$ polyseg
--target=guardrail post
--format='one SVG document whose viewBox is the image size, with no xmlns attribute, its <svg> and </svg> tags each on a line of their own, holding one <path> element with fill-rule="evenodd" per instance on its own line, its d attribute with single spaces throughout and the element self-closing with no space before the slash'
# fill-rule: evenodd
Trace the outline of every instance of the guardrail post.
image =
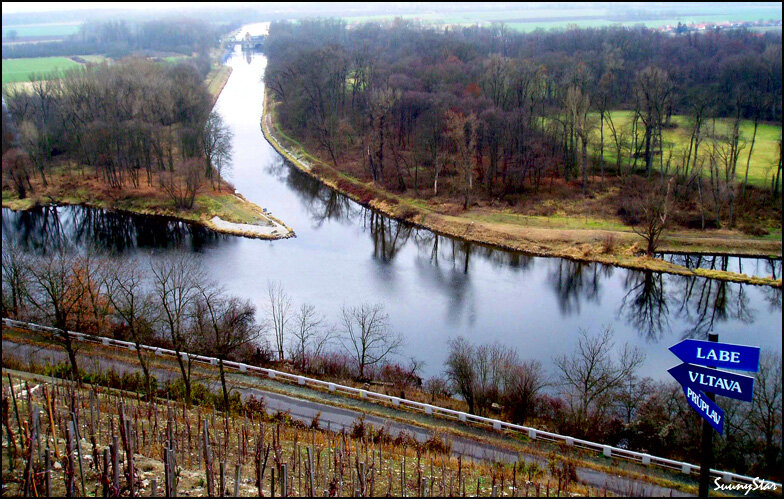
<svg viewBox="0 0 784 499">
<path fill-rule="evenodd" d="M 305 385 L 305 381 L 304 377 L 300 376 L 298 376 L 297 379 L 297 383 L 300 385 Z"/>
<path fill-rule="evenodd" d="M 466 415 L 464 413 L 460 413 L 458 416 L 459 420 L 463 422 L 466 422 Z"/>
<path fill-rule="evenodd" d="M 610 446 L 603 446 L 603 453 L 605 457 L 612 457 L 612 451 Z"/>
<path fill-rule="evenodd" d="M 568 437 L 565 439 L 566 445 L 571 446 L 575 445 L 574 444 L 574 439 L 570 437 Z"/>
<path fill-rule="evenodd" d="M 501 430 L 501 423 L 498 421 L 494 421 L 493 424 L 493 429 L 496 430 Z"/>
<path fill-rule="evenodd" d="M 532 440 L 537 438 L 536 435 L 536 430 L 534 429 L 529 429 L 528 432 L 528 437 L 532 439 Z"/>
<path fill-rule="evenodd" d="M 651 456 L 647 454 L 644 454 L 642 457 L 642 464 L 645 465 L 649 465 L 651 462 Z"/>
<path fill-rule="evenodd" d="M 328 385 L 328 389 L 330 392 L 334 392 L 336 388 L 334 383 L 329 383 Z"/>
<path fill-rule="evenodd" d="M 272 379 L 276 379 L 274 378 L 276 377 L 274 372 L 272 371 L 268 371 L 268 377 Z"/>
<path fill-rule="evenodd" d="M 687 463 L 683 463 L 681 469 L 682 473 L 686 474 L 690 474 L 691 472 L 691 466 Z"/>
<path fill-rule="evenodd" d="M 426 406 L 425 409 L 425 413 L 429 415 L 432 415 L 433 413 L 433 408 L 430 406 Z"/>
<path fill-rule="evenodd" d="M 244 364 L 240 364 L 239 368 L 240 372 L 245 373 L 247 370 L 247 366 Z"/>
</svg>

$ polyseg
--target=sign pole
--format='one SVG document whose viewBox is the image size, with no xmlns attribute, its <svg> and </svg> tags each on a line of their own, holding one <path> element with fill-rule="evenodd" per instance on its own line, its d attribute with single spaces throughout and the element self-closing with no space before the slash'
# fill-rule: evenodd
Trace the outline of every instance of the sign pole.
<svg viewBox="0 0 784 499">
<path fill-rule="evenodd" d="M 708 491 L 710 475 L 710 469 L 713 465 L 713 430 L 711 426 L 707 421 L 703 420 L 702 425 L 702 451 L 699 482 L 699 497 L 708 497 Z M 718 334 L 713 333 L 709 333 L 709 342 L 718 342 Z M 715 395 L 712 393 L 705 393 L 710 400 L 715 401 Z M 713 368 L 716 366 L 706 366 Z"/>
</svg>

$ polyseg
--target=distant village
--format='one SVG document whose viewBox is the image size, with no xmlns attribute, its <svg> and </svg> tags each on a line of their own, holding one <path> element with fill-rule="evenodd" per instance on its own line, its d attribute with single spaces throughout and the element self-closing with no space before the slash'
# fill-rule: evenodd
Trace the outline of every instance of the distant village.
<svg viewBox="0 0 784 499">
<path fill-rule="evenodd" d="M 695 23 L 685 24 L 678 22 L 678 25 L 668 25 L 658 28 L 659 31 L 676 34 L 681 34 L 693 32 L 703 32 L 715 30 L 732 29 L 746 28 L 747 29 L 764 28 L 768 29 L 777 27 L 780 29 L 782 25 L 782 20 L 760 20 L 756 21 L 734 21 L 712 22 Z"/>
</svg>

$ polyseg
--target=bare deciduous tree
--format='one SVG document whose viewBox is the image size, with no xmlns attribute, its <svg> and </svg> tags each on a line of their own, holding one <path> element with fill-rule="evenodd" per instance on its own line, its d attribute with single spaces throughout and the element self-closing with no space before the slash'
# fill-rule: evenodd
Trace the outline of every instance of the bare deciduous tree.
<svg viewBox="0 0 784 499">
<path fill-rule="evenodd" d="M 176 168 L 167 170 L 160 175 L 161 187 L 169 198 L 177 208 L 190 209 L 193 207 L 196 197 L 202 189 L 202 184 L 203 180 L 201 167 L 195 158 L 189 158 L 184 161 Z"/>
<path fill-rule="evenodd" d="M 211 179 L 214 186 L 214 181 L 213 168 L 217 173 L 220 178 L 231 160 L 232 154 L 232 142 L 233 134 L 230 128 L 224 124 L 220 114 L 214 111 L 212 111 L 203 125 L 199 139 L 200 146 L 206 162 L 206 176 Z"/>
<path fill-rule="evenodd" d="M 189 313 L 192 305 L 198 294 L 198 285 L 206 280 L 204 274 L 197 261 L 184 254 L 177 254 L 162 258 L 151 263 L 151 268 L 153 280 L 153 292 L 161 312 L 159 321 L 162 325 L 175 351 L 185 390 L 186 404 L 191 405 L 191 377 L 192 357 L 189 353 L 195 345 L 196 339 L 189 327 Z"/>
<path fill-rule="evenodd" d="M 152 397 L 152 381 L 147 360 L 143 354 L 142 344 L 147 344 L 154 336 L 153 325 L 156 320 L 157 309 L 148 290 L 147 276 L 142 268 L 134 260 L 119 259 L 111 262 L 105 281 L 106 294 L 112 307 L 113 315 L 125 325 L 132 341 L 135 343 L 137 356 L 145 379 L 146 391 L 146 396 Z"/>
<path fill-rule="evenodd" d="M 291 300 L 279 281 L 269 281 L 267 288 L 269 301 L 268 306 L 268 311 L 271 318 L 271 323 L 275 339 L 279 362 L 284 359 L 285 338 L 287 329 L 287 325 L 291 318 Z"/>
<path fill-rule="evenodd" d="M 632 227 L 634 232 L 638 235 L 643 238 L 646 244 L 646 255 L 653 256 L 658 246 L 661 235 L 668 226 L 668 218 L 671 206 L 670 195 L 671 181 L 668 182 L 664 193 L 661 192 L 662 188 L 655 188 L 639 194 L 636 202 L 641 218 L 640 225 Z"/>
<path fill-rule="evenodd" d="M 57 252 L 36 260 L 30 268 L 30 273 L 32 277 L 29 296 L 31 304 L 42 313 L 57 330 L 57 335 L 60 342 L 67 352 L 71 366 L 72 379 L 79 380 L 76 351 L 71 338 L 67 332 L 72 325 L 74 319 L 83 303 L 85 289 L 78 284 L 72 259 L 70 255 Z"/>
<path fill-rule="evenodd" d="M 326 344 L 332 336 L 332 332 L 327 325 L 324 317 L 318 314 L 314 306 L 310 304 L 303 303 L 293 317 L 293 324 L 290 331 L 292 336 L 291 355 L 292 358 L 302 371 L 307 372 L 309 368 L 308 359 L 318 357 Z"/>
<path fill-rule="evenodd" d="M 382 361 L 390 355 L 398 351 L 402 343 L 402 336 L 398 333 L 389 330 L 389 317 L 383 310 L 383 306 L 379 304 L 372 305 L 364 303 L 354 307 L 343 307 L 341 312 L 342 330 L 343 335 L 341 339 L 344 347 L 354 362 L 360 380 L 365 379 L 365 369 Z"/>
<path fill-rule="evenodd" d="M 202 327 L 199 331 L 202 335 L 202 340 L 205 344 L 207 353 L 218 358 L 218 363 L 224 402 L 224 410 L 229 411 L 229 392 L 225 376 L 224 361 L 229 358 L 240 348 L 253 342 L 259 337 L 261 330 L 256 321 L 256 307 L 248 300 L 244 300 L 231 296 L 226 296 L 222 289 L 211 283 L 198 283 L 198 297 L 194 302 L 194 309 L 199 318 L 196 322 Z"/>
<path fill-rule="evenodd" d="M 513 422 L 520 424 L 525 424 L 528 418 L 535 412 L 537 398 L 542 389 L 546 386 L 546 382 L 541 362 L 537 360 L 530 360 L 512 365 L 504 372 L 504 386 L 502 400 Z"/>
<path fill-rule="evenodd" d="M 589 418 L 602 415 L 610 405 L 605 403 L 615 390 L 626 380 L 633 376 L 644 359 L 644 354 L 635 348 L 625 345 L 619 354 L 614 353 L 613 331 L 607 326 L 597 335 L 591 335 L 585 330 L 580 330 L 577 348 L 573 353 L 555 358 L 554 362 L 560 374 L 565 396 L 571 410 L 571 415 L 577 428 L 584 428 L 584 424 Z"/>
<path fill-rule="evenodd" d="M 2 317 L 10 316 L 16 319 L 21 319 L 25 306 L 25 302 L 30 289 L 32 274 L 29 259 L 26 253 L 19 245 L 12 241 L 3 239 L 2 248 Z"/>
<path fill-rule="evenodd" d="M 446 376 L 454 388 L 455 392 L 462 396 L 468 405 L 469 413 L 476 414 L 476 375 L 474 367 L 474 355 L 475 347 L 467 340 L 461 336 L 448 341 L 449 355 L 446 362 Z"/>
<path fill-rule="evenodd" d="M 753 438 L 757 442 L 764 460 L 763 469 L 769 473 L 781 469 L 782 407 L 782 366 L 780 353 L 768 352 L 763 352 L 760 361 L 760 365 L 756 377 L 753 398 L 747 420 L 753 431 Z"/>
</svg>

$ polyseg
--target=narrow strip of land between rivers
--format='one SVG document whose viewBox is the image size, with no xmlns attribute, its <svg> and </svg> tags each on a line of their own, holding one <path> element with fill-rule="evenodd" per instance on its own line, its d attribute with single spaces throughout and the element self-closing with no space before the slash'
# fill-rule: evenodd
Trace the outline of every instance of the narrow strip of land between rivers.
<svg viewBox="0 0 784 499">
<path fill-rule="evenodd" d="M 404 432 L 421 442 L 426 441 L 435 433 L 451 444 L 453 454 L 477 460 L 513 462 L 521 458 L 547 466 L 548 444 L 536 444 L 543 449 L 526 446 L 506 435 L 453 422 L 447 422 L 426 415 L 414 414 L 334 394 L 327 394 L 305 387 L 295 386 L 248 374 L 226 371 L 228 385 L 246 398 L 251 395 L 258 399 L 262 397 L 267 413 L 286 412 L 293 418 L 308 424 L 318 415 L 321 426 L 335 431 L 350 430 L 362 417 L 366 425 L 382 428 L 394 436 Z M 691 496 L 680 489 L 652 483 L 641 478 L 648 474 L 671 481 L 674 476 L 658 470 L 644 469 L 630 463 L 613 461 L 610 468 L 607 462 L 599 466 L 613 470 L 609 471 L 578 464 L 576 468 L 578 478 L 582 483 L 619 494 L 628 494 L 650 496 Z M 46 359 L 51 365 L 68 361 L 65 352 L 51 345 L 30 341 L 5 329 L 2 344 L 3 364 L 24 365 L 34 358 L 39 363 Z M 134 353 L 94 344 L 84 344 L 77 354 L 78 363 L 88 371 L 114 370 L 120 374 L 138 372 Z M 195 364 L 192 381 L 201 383 L 214 392 L 220 390 L 217 369 Z M 164 359 L 150 357 L 150 370 L 160 383 L 170 380 L 175 381 L 179 375 L 174 364 L 168 365 Z"/>
<path fill-rule="evenodd" d="M 553 229 L 504 223 L 487 223 L 458 216 L 447 215 L 424 209 L 407 198 L 382 190 L 371 183 L 366 183 L 342 173 L 303 150 L 297 152 L 287 139 L 275 133 L 274 112 L 270 110 L 271 101 L 265 91 L 265 102 L 260 126 L 267 141 L 296 168 L 356 202 L 369 207 L 387 216 L 448 237 L 507 250 L 517 251 L 536 256 L 567 258 L 576 261 L 600 263 L 632 269 L 708 278 L 734 282 L 781 287 L 782 279 L 751 276 L 727 271 L 697 268 L 692 269 L 656 258 L 639 256 L 637 246 L 642 240 L 632 232 L 586 229 Z M 697 235 L 671 234 L 663 237 L 658 252 L 721 254 L 739 256 L 780 258 L 782 254 L 782 241 Z M 609 236 L 615 238 L 617 247 L 608 253 L 602 250 L 602 240 Z M 347 181 L 363 193 L 364 197 L 340 187 Z M 318 168 L 314 168 L 312 161 L 318 161 Z"/>
</svg>

